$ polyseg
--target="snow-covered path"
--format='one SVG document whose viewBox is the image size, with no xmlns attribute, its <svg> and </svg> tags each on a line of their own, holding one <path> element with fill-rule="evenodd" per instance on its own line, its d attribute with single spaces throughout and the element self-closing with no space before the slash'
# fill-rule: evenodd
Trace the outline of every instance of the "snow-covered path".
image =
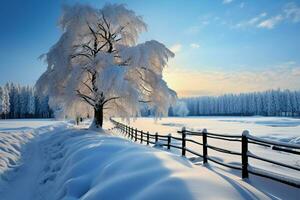
<svg viewBox="0 0 300 200">
<path fill-rule="evenodd" d="M 121 138 L 102 133 L 86 130 L 76 129 L 65 125 L 52 128 L 40 128 L 36 130 L 36 136 L 24 146 L 21 157 L 22 165 L 14 167 L 13 176 L 9 176 L 3 183 L 0 195 L 0 200 L 42 200 L 79 199 L 86 200 L 109 199 L 225 199 L 275 199 L 269 194 L 265 193 L 236 177 L 220 174 L 211 168 L 193 165 L 186 159 L 171 153 L 133 143 Z"/>
<path fill-rule="evenodd" d="M 36 137 L 34 137 L 26 143 L 26 141 L 16 141 L 24 144 L 16 150 L 20 150 L 20 158 L 16 158 L 17 161 L 15 166 L 13 166 L 1 175 L 6 181 L 4 185 L 0 178 L 0 182 L 2 187 L 0 191 L 1 197 L 0 199 L 7 200 L 15 200 L 23 199 L 21 200 L 43 199 L 42 196 L 38 197 L 38 191 L 37 189 L 41 183 L 40 180 L 44 176 L 44 172 L 43 167 L 49 164 L 45 157 L 43 142 L 51 137 L 51 134 L 56 131 L 65 129 L 69 125 L 62 123 L 49 122 L 54 125 L 52 125 L 41 127 L 34 129 L 30 127 L 27 127 L 20 132 L 13 131 L 11 134 L 15 137 L 18 135 L 26 135 L 26 140 L 28 137 L 27 135 L 32 135 Z M 43 122 L 40 124 L 48 124 Z M 35 128 L 36 124 L 33 125 Z M 11 150 L 7 152 L 12 152 Z"/>
<path fill-rule="evenodd" d="M 23 163 L 18 170 L 15 177 L 9 182 L 5 191 L 2 195 L 1 198 L 9 200 L 10 199 L 17 199 L 28 200 L 35 199 L 35 192 L 38 185 L 38 178 L 42 168 L 43 157 L 42 156 L 40 150 L 39 137 L 28 144 L 27 148 L 23 154 Z"/>
</svg>

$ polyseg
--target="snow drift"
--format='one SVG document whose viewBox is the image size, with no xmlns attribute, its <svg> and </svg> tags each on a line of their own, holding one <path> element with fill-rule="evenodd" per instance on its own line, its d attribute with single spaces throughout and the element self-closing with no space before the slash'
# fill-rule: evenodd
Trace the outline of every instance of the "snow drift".
<svg viewBox="0 0 300 200">
<path fill-rule="evenodd" d="M 0 122 L 0 178 L 6 170 L 11 170 L 17 168 L 21 164 L 20 159 L 23 145 L 27 143 L 37 135 L 46 132 L 48 132 L 58 126 L 62 125 L 56 121 L 50 120 L 33 120 L 27 119 L 29 120 L 6 120 Z M 49 125 L 51 124 L 57 124 L 55 125 Z"/>
<path fill-rule="evenodd" d="M 27 132 L 22 132 L 24 133 L 14 132 L 8 133 L 4 132 L 0 132 L 0 175 L 2 175 L 4 171 L 8 169 L 12 169 L 18 166 L 18 162 L 20 158 L 21 154 L 21 146 L 29 140 L 34 137 L 34 133 L 31 131 Z"/>
<path fill-rule="evenodd" d="M 211 199 L 215 199 L 268 198 L 250 186 L 233 180 L 238 185 L 244 189 L 236 189 L 222 177 L 203 167 L 196 167 L 186 160 L 173 154 L 135 144 L 123 139 L 90 131 L 79 131 L 69 130 L 62 134 L 58 133 L 43 141 L 44 151 L 48 161 L 45 167 L 45 176 L 40 180 L 42 191 L 48 191 L 50 195 L 45 199 L 117 199 L 121 197 L 123 199 L 156 199 L 160 198 L 164 199 L 168 198 L 173 199 L 196 199 L 200 198 Z M 250 192 L 246 193 L 240 190 L 246 190 Z M 212 189 L 219 192 L 212 192 Z"/>
<path fill-rule="evenodd" d="M 24 166 L 16 180 L 7 180 L 7 187 L 0 195 L 4 199 L 65 199 L 80 199 L 84 200 L 103 199 L 201 199 L 269 199 L 266 195 L 239 179 L 225 177 L 217 173 L 213 169 L 192 165 L 188 160 L 176 155 L 167 152 L 133 143 L 121 138 L 102 133 L 86 130 L 71 129 L 66 127 L 64 128 L 55 128 L 43 134 L 38 134 L 35 139 L 25 145 L 26 146 L 23 157 Z"/>
</svg>

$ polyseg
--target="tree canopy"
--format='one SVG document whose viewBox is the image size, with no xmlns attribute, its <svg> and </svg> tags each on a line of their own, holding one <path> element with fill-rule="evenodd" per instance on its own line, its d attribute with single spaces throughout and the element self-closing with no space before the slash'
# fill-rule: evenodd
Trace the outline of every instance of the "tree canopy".
<svg viewBox="0 0 300 200">
<path fill-rule="evenodd" d="M 65 114 L 72 115 L 79 112 L 85 113 L 94 111 L 94 115 L 96 119 L 96 125 L 102 126 L 103 117 L 117 116 L 126 118 L 139 115 L 141 102 L 147 104 L 155 110 L 156 116 L 167 115 L 168 108 L 176 100 L 176 93 L 168 87 L 162 76 L 163 70 L 167 64 L 168 59 L 175 55 L 160 42 L 153 40 L 138 44 L 137 43 L 139 35 L 148 29 L 145 22 L 131 10 L 127 9 L 125 5 L 121 4 L 107 4 L 101 9 L 97 9 L 87 5 L 76 4 L 71 6 L 65 6 L 59 24 L 63 31 L 63 33 L 57 43 L 53 45 L 49 52 L 43 55 L 48 65 L 47 69 L 38 80 L 36 85 L 39 92 L 45 94 L 49 95 L 49 103 L 54 107 L 59 107 Z M 87 110 L 86 104 L 90 106 Z"/>
</svg>

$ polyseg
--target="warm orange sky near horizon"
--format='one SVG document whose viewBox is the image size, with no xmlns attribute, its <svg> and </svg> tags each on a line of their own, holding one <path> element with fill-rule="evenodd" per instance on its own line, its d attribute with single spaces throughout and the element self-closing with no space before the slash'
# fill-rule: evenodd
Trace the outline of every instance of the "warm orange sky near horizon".
<svg viewBox="0 0 300 200">
<path fill-rule="evenodd" d="M 174 62 L 170 62 L 169 66 L 167 66 L 164 72 L 164 79 L 170 88 L 176 91 L 179 97 L 221 95 L 227 93 L 237 93 L 261 91 L 272 89 L 282 89 L 299 90 L 300 80 L 300 68 L 293 63 L 284 63 L 271 69 L 257 70 L 246 70 L 248 71 L 236 70 L 235 72 L 229 71 L 216 71 L 194 70 L 190 70 L 189 68 L 177 67 Z"/>
</svg>

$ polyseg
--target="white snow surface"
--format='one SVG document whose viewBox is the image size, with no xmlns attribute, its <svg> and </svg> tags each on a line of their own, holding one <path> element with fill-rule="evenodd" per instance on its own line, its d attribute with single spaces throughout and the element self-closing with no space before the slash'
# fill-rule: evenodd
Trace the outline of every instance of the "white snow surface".
<svg viewBox="0 0 300 200">
<path fill-rule="evenodd" d="M 49 125 L 58 124 L 58 121 L 51 120 L 32 119 L 28 120 L 0 120 L 0 176 L 2 177 L 4 171 L 13 169 L 18 167 L 20 163 L 19 162 L 21 155 L 21 150 L 22 146 L 32 139 L 37 133 L 41 133 L 46 132 L 54 128 L 54 127 Z M 37 127 L 43 127 L 36 130 L 33 128 L 39 128 Z"/>
<path fill-rule="evenodd" d="M 258 137 L 262 139 L 275 141 L 275 143 L 289 143 L 294 146 L 299 146 L 300 136 L 300 119 L 283 117 L 263 117 L 258 116 L 254 117 L 169 117 L 158 120 L 153 120 L 153 118 L 139 118 L 132 120 L 129 124 L 130 126 L 146 132 L 148 131 L 153 134 L 157 132 L 161 135 L 166 135 L 171 134 L 176 137 L 182 137 L 177 131 L 185 127 L 189 130 L 202 130 L 205 128 L 211 133 L 234 135 L 242 135 L 243 130 L 248 130 L 251 136 Z M 279 151 L 275 151 L 270 148 L 249 144 L 249 150 L 251 154 L 285 164 L 291 165 L 299 168 L 300 164 L 300 156 Z M 249 158 L 249 164 L 251 168 L 258 169 L 264 173 L 272 174 L 274 176 L 289 180 L 293 182 L 300 182 L 300 175 L 299 171 L 282 167 L 269 163 Z M 292 199 L 293 196 L 300 196 L 300 189 L 291 190 L 281 184 L 275 187 L 276 183 L 274 181 L 266 180 L 250 174 L 251 185 L 273 194 L 283 199 Z M 209 149 L 208 152 L 209 156 L 223 163 L 239 166 L 241 165 L 241 157 L 222 153 Z M 208 138 L 208 144 L 214 146 L 237 152 L 241 152 L 241 143 L 219 140 Z M 226 172 L 241 177 L 241 172 L 237 170 L 232 170 L 228 168 L 209 162 L 209 165 L 214 167 L 214 169 L 218 168 L 222 169 L 222 173 Z M 195 152 L 202 154 L 202 147 L 191 142 L 187 142 L 185 146 Z M 187 157 L 194 163 L 202 163 L 202 160 L 187 152 Z M 202 137 L 192 136 L 187 137 L 202 143 Z M 171 139 L 171 145 L 181 146 L 181 142 Z M 177 149 L 171 147 L 171 151 L 179 155 L 182 153 Z M 282 196 L 282 191 L 286 191 L 286 196 Z M 119 119 L 115 120 L 125 123 L 128 123 Z M 159 141 L 162 143 L 166 143 L 166 141 Z"/>
<path fill-rule="evenodd" d="M 205 128 L 208 132 L 215 133 L 233 135 L 242 135 L 243 130 L 248 130 L 252 136 L 256 136 L 267 139 L 284 142 L 296 143 L 300 144 L 300 118 L 278 117 L 263 117 L 259 116 L 249 117 L 224 117 L 206 116 L 204 117 L 171 117 L 161 118 L 160 120 L 154 121 L 153 118 L 139 118 L 131 121 L 130 125 L 138 128 L 153 132 L 158 132 L 161 134 L 165 134 L 174 133 L 184 127 L 190 130 L 201 130 Z"/>
<path fill-rule="evenodd" d="M 170 152 L 133 143 L 127 140 L 112 135 L 107 131 L 93 131 L 76 127 L 70 124 L 58 122 L 47 126 L 34 129 L 14 130 L 18 123 L 16 120 L 11 132 L 6 125 L 5 131 L 0 131 L 1 136 L 0 145 L 1 159 L 14 161 L 4 166 L 0 172 L 0 199 L 7 200 L 15 200 L 40 199 L 47 200 L 66 199 L 70 200 L 81 199 L 188 199 L 276 199 L 274 195 L 258 190 L 238 177 L 230 174 L 222 174 L 211 167 L 193 165 L 189 160 Z M 289 193 L 289 197 L 296 197 L 295 193 Z"/>
</svg>

